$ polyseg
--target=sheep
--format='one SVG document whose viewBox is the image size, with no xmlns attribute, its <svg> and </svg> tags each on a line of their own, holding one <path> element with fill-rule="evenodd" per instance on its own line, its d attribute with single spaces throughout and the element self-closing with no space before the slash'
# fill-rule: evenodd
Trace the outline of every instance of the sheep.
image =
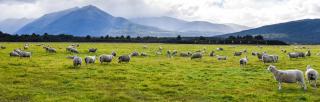
<svg viewBox="0 0 320 102">
<path fill-rule="evenodd" d="M 245 49 L 241 52 L 246 53 L 247 53 L 247 49 Z"/>
<path fill-rule="evenodd" d="M 46 50 L 47 52 L 52 53 L 56 53 L 56 49 L 55 48 L 47 47 Z"/>
<path fill-rule="evenodd" d="M 287 51 L 285 49 L 281 49 L 281 52 L 286 53 Z"/>
<path fill-rule="evenodd" d="M 31 52 L 21 51 L 19 54 L 20 57 L 31 57 Z"/>
<path fill-rule="evenodd" d="M 262 60 L 262 56 L 267 54 L 265 53 L 267 52 L 262 52 L 264 53 L 257 53 L 257 56 L 259 60 Z"/>
<path fill-rule="evenodd" d="M 258 54 L 258 52 L 252 52 L 252 54 L 253 56 L 257 56 Z"/>
<path fill-rule="evenodd" d="M 182 57 L 189 57 L 191 55 L 190 52 L 181 52 L 180 55 Z"/>
<path fill-rule="evenodd" d="M 225 56 L 219 56 L 218 54 L 217 59 L 218 60 L 227 60 L 227 57 Z"/>
<path fill-rule="evenodd" d="M 148 47 L 149 46 L 145 45 L 144 44 L 143 49 L 147 49 Z"/>
<path fill-rule="evenodd" d="M 101 65 L 104 61 L 105 62 L 110 63 L 112 61 L 113 55 L 106 55 L 104 54 L 99 57 Z"/>
<path fill-rule="evenodd" d="M 14 51 L 12 51 L 12 53 L 11 51 L 9 55 L 12 57 L 19 57 L 20 56 L 18 52 Z"/>
<path fill-rule="evenodd" d="M 171 55 L 171 51 L 169 49 L 167 52 L 167 57 L 173 57 Z"/>
<path fill-rule="evenodd" d="M 266 54 L 262 56 L 262 61 L 265 63 L 274 63 L 278 62 L 278 56 L 276 55 L 266 55 Z"/>
<path fill-rule="evenodd" d="M 139 55 L 142 56 L 148 56 L 148 54 L 144 52 L 143 52 Z"/>
<path fill-rule="evenodd" d="M 6 47 L 4 46 L 0 46 L 1 49 L 6 49 Z"/>
<path fill-rule="evenodd" d="M 248 64 L 248 60 L 247 55 L 245 58 L 241 58 L 239 62 L 240 62 L 240 66 L 246 66 L 247 62 Z"/>
<path fill-rule="evenodd" d="M 223 51 L 225 49 L 221 48 L 217 48 L 218 51 Z"/>
<path fill-rule="evenodd" d="M 164 49 L 161 47 L 159 47 L 158 51 L 162 51 Z"/>
<path fill-rule="evenodd" d="M 298 56 L 304 58 L 305 56 L 306 55 L 302 52 L 296 52 L 300 55 Z"/>
<path fill-rule="evenodd" d="M 82 62 L 82 58 L 77 56 L 76 55 L 73 59 L 73 63 L 74 67 L 81 66 Z"/>
<path fill-rule="evenodd" d="M 24 48 L 26 50 L 30 47 L 27 45 L 25 45 Z"/>
<path fill-rule="evenodd" d="M 75 48 L 70 48 L 70 52 L 75 53 L 79 53 L 79 51 Z"/>
<path fill-rule="evenodd" d="M 130 56 L 126 55 L 123 55 L 118 58 L 118 63 L 125 62 L 129 62 L 130 60 Z"/>
<path fill-rule="evenodd" d="M 87 50 L 89 51 L 87 52 L 91 53 L 95 53 L 97 50 L 97 48 L 91 48 Z"/>
<path fill-rule="evenodd" d="M 311 51 L 309 49 L 305 54 L 305 56 L 311 56 Z"/>
<path fill-rule="evenodd" d="M 308 64 L 306 70 L 305 74 L 307 78 L 306 77 L 307 81 L 308 81 L 310 82 L 308 83 L 312 85 L 312 81 L 313 82 L 313 86 L 316 87 L 318 76 L 319 78 L 318 72 L 315 70 L 309 65 Z"/>
<path fill-rule="evenodd" d="M 241 56 L 242 54 L 242 52 L 234 52 L 234 56 Z"/>
<path fill-rule="evenodd" d="M 135 51 L 131 53 L 131 56 L 139 56 L 139 53 Z"/>
<path fill-rule="evenodd" d="M 289 58 L 299 58 L 299 53 L 293 52 L 289 52 L 291 53 L 288 53 Z"/>
<path fill-rule="evenodd" d="M 177 50 L 173 50 L 172 55 L 173 56 L 177 56 L 175 55 L 179 52 Z"/>
<path fill-rule="evenodd" d="M 278 88 L 279 90 L 283 89 L 281 87 L 281 83 L 294 83 L 298 82 L 301 86 L 302 88 L 303 86 L 304 90 L 307 90 L 307 87 L 304 81 L 304 76 L 302 71 L 298 70 L 277 70 L 275 66 L 271 65 L 266 69 L 269 70 L 272 74 L 273 72 L 274 77 L 278 83 Z"/>
<path fill-rule="evenodd" d="M 200 52 L 192 54 L 191 59 L 201 59 L 203 55 L 201 54 L 203 53 L 198 53 Z"/>
<path fill-rule="evenodd" d="M 96 57 L 97 56 L 88 56 L 86 57 L 85 58 L 85 62 L 86 64 L 95 63 Z"/>
<path fill-rule="evenodd" d="M 157 50 L 156 55 L 162 55 L 162 54 L 159 50 L 158 52 Z"/>
<path fill-rule="evenodd" d="M 115 51 L 112 51 L 111 55 L 113 55 L 115 57 L 117 55 Z"/>
<path fill-rule="evenodd" d="M 211 51 L 209 55 L 211 57 L 215 56 L 215 52 L 213 51 Z"/>
</svg>

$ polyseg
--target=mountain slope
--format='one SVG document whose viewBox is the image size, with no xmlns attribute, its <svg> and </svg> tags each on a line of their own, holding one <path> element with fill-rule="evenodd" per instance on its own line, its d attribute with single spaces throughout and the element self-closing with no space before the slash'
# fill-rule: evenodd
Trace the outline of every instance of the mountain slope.
<svg viewBox="0 0 320 102">
<path fill-rule="evenodd" d="M 27 24 L 31 22 L 32 22 L 33 19 L 22 18 L 20 19 L 7 19 L 0 22 L 0 31 L 8 33 L 14 33 L 22 27 Z"/>
<path fill-rule="evenodd" d="M 166 30 L 174 32 L 183 32 L 188 33 L 192 32 L 203 33 L 211 33 L 211 35 L 222 34 L 226 33 L 237 32 L 243 30 L 249 29 L 249 27 L 233 24 L 218 24 L 202 21 L 194 21 L 190 22 L 174 18 L 170 17 L 162 16 L 164 17 L 156 17 L 134 18 L 129 20 L 132 21 L 132 22 L 143 25 L 155 27 Z"/>
<path fill-rule="evenodd" d="M 262 35 L 266 38 L 271 39 L 281 40 L 289 42 L 306 43 L 319 43 L 320 41 L 318 38 L 320 38 L 320 19 L 305 19 L 301 20 L 293 21 L 288 22 L 270 25 L 260 27 L 243 31 L 240 32 L 223 35 L 224 37 L 232 35 L 235 36 L 241 35 L 239 36 L 250 35 Z"/>
<path fill-rule="evenodd" d="M 28 34 L 33 33 L 44 34 L 42 33 L 59 34 L 63 33 L 67 34 L 71 34 L 79 36 L 91 35 L 92 36 L 100 36 L 108 34 L 119 33 L 123 34 L 123 33 L 127 34 L 141 32 L 160 32 L 163 31 L 157 28 L 151 27 L 135 24 L 123 18 L 118 17 L 114 17 L 107 13 L 94 6 L 91 5 L 80 8 L 73 8 L 66 10 L 45 15 L 42 17 L 28 24 L 16 32 L 19 34 Z"/>
</svg>

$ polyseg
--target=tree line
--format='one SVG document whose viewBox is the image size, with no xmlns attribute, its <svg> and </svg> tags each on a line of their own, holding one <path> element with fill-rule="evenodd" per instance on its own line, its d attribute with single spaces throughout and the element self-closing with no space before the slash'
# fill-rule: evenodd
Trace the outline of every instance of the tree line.
<svg viewBox="0 0 320 102">
<path fill-rule="evenodd" d="M 46 33 L 41 35 L 39 34 L 34 34 L 36 33 L 31 34 L 17 35 L 19 34 L 14 35 L 6 33 L 4 33 L 0 31 L 0 41 L 3 42 L 124 42 L 145 43 L 168 43 L 189 44 L 251 44 L 272 45 L 287 45 L 286 43 L 281 41 L 275 40 L 265 40 L 262 35 L 253 36 L 249 35 L 243 36 L 230 36 L 226 38 L 212 37 L 202 37 L 204 36 L 196 37 L 183 37 L 179 35 L 176 37 L 155 37 L 147 36 L 143 37 L 137 36 L 139 37 L 123 36 L 125 35 L 117 36 L 109 36 L 109 35 L 97 37 L 93 37 L 89 35 L 83 37 L 81 36 L 75 36 L 66 34 L 62 34 L 56 35 Z"/>
</svg>

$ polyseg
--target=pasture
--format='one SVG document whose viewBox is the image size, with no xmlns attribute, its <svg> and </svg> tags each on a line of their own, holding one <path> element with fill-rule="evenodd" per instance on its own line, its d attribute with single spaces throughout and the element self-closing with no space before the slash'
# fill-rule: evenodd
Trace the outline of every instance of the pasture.
<svg viewBox="0 0 320 102">
<path fill-rule="evenodd" d="M 296 101 L 320 101 L 320 89 L 314 89 L 307 83 L 308 88 L 307 91 L 303 91 L 298 84 L 283 84 L 281 92 L 278 89 L 278 84 L 271 73 L 266 68 L 271 64 L 263 64 L 257 57 L 250 55 L 252 51 L 262 52 L 265 51 L 269 54 L 279 55 L 279 62 L 273 64 L 279 69 L 298 69 L 305 71 L 307 65 L 311 65 L 315 69 L 320 71 L 320 56 L 315 55 L 320 51 L 320 46 L 312 45 L 304 46 L 311 49 L 312 57 L 293 59 L 289 59 L 286 53 L 281 53 L 281 48 L 285 49 L 289 52 L 293 52 L 295 46 L 264 46 L 261 49 L 254 45 L 199 45 L 177 44 L 121 43 L 79 43 L 79 54 L 74 54 L 67 52 L 65 48 L 73 43 L 43 43 L 57 49 L 57 53 L 48 53 L 40 46 L 36 46 L 37 43 L 30 43 L 28 51 L 32 52 L 32 58 L 9 57 L 9 53 L 16 48 L 23 48 L 24 43 L 0 43 L 0 45 L 6 46 L 6 49 L 0 49 L 0 102 L 23 101 L 69 101 L 74 102 L 83 101 L 88 102 L 137 101 L 178 101 L 197 102 L 235 101 L 285 101 L 289 102 Z M 74 68 L 72 59 L 67 59 L 66 56 L 77 55 L 83 58 L 89 55 L 111 54 L 112 50 L 118 53 L 110 64 L 101 64 L 97 60 L 95 64 L 87 64 L 83 63 L 80 68 Z M 132 57 L 130 63 L 118 63 L 118 55 L 129 54 L 134 51 L 144 52 L 150 55 L 145 57 L 141 56 L 136 57 Z M 205 47 L 206 51 L 202 59 L 195 59 L 191 60 L 190 57 L 180 57 L 179 53 L 186 51 L 195 51 L 204 49 Z M 209 57 L 209 53 L 214 50 L 216 55 L 221 55 L 228 56 L 227 60 L 222 61 L 218 61 L 216 57 Z M 169 58 L 165 55 L 167 50 L 178 50 L 178 56 Z M 248 65 L 240 68 L 239 59 L 248 56 L 249 60 Z M 248 52 L 241 56 L 233 56 L 233 52 L 243 50 L 247 48 Z M 97 53 L 88 53 L 88 48 L 98 48 Z M 162 55 L 155 54 L 160 46 L 163 48 Z M 306 52 L 308 49 L 296 49 L 296 51 Z M 224 48 L 224 51 L 216 51 L 218 47 Z M 147 48 L 143 48 L 146 44 Z"/>
</svg>

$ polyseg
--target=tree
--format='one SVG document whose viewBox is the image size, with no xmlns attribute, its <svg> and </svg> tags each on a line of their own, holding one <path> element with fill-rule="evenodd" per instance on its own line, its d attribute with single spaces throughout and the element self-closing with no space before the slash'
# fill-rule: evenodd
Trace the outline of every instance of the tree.
<svg viewBox="0 0 320 102">
<path fill-rule="evenodd" d="M 88 35 L 87 34 L 86 39 L 91 39 L 91 37 L 92 36 Z"/>
<path fill-rule="evenodd" d="M 264 39 L 262 35 L 258 35 L 254 37 L 256 40 L 264 40 Z"/>
<path fill-rule="evenodd" d="M 131 38 L 129 34 L 127 37 L 126 35 L 126 39 L 130 40 Z"/>
</svg>

